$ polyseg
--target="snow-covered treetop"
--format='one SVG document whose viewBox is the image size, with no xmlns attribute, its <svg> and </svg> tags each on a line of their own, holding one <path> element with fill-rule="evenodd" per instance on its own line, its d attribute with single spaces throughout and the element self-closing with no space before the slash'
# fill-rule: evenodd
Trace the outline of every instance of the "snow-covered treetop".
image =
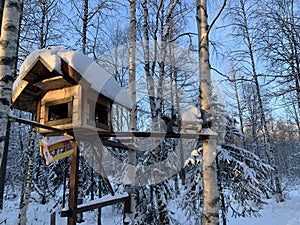
<svg viewBox="0 0 300 225">
<path fill-rule="evenodd" d="M 37 50 L 29 54 L 24 61 L 21 66 L 19 75 L 14 83 L 13 90 L 14 91 L 21 85 L 24 80 L 22 80 L 23 76 L 36 60 L 39 57 L 46 61 L 53 71 L 54 70 L 61 74 L 63 74 L 61 70 L 61 58 L 70 66 L 80 74 L 85 80 L 91 84 L 91 88 L 103 95 L 107 97 L 117 103 L 128 108 L 132 108 L 133 104 L 132 100 L 128 93 L 122 88 L 111 74 L 106 71 L 98 64 L 90 58 L 79 51 L 73 51 L 66 49 L 62 47 L 48 47 L 48 48 Z"/>
</svg>

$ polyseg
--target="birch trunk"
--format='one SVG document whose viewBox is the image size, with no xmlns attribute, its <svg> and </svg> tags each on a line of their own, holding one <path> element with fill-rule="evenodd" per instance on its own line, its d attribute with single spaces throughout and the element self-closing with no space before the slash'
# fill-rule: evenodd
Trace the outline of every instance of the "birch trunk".
<svg viewBox="0 0 300 225">
<path fill-rule="evenodd" d="M 82 34 L 82 51 L 85 55 L 87 52 L 87 35 L 88 19 L 88 10 L 89 12 L 88 6 L 89 2 L 88 0 L 84 0 L 84 9 L 82 23 L 83 21 Z"/>
<path fill-rule="evenodd" d="M 217 139 L 213 135 L 208 140 L 203 141 L 203 178 L 204 200 L 204 205 L 202 221 L 202 225 L 215 225 L 219 224 L 219 198 L 217 177 L 216 154 L 216 145 Z M 208 38 L 207 8 L 207 4 L 206 0 L 196 0 L 196 16 L 198 32 L 199 57 L 200 79 L 200 100 L 201 108 L 211 114 L 211 96 L 212 88 L 209 59 Z M 204 120 L 207 118 L 203 118 Z"/>
<path fill-rule="evenodd" d="M 134 105 L 130 113 L 130 130 L 137 130 L 137 119 L 136 96 L 136 62 L 135 64 L 136 56 L 136 0 L 129 0 L 130 8 L 130 36 L 129 59 L 129 93 L 131 96 Z M 128 153 L 127 178 L 128 177 L 131 183 L 127 185 L 126 190 L 131 196 L 131 212 L 129 215 L 131 221 L 134 221 L 135 215 L 135 200 L 134 198 L 135 190 L 132 186 L 135 182 L 135 174 L 136 152 L 131 149 Z"/>
<path fill-rule="evenodd" d="M 136 104 L 136 66 L 135 62 L 136 58 L 136 0 L 129 0 L 130 6 L 130 38 L 129 59 L 129 93 L 134 103 L 135 104 Z M 136 130 L 136 124 L 137 116 L 136 105 L 134 105 L 133 109 L 131 110 L 130 119 L 130 129 L 132 130 Z"/>
<path fill-rule="evenodd" d="M 4 168 L 5 163 L 3 160 L 5 141 L 8 120 L 8 116 L 11 99 L 12 89 L 12 85 L 14 78 L 15 69 L 17 58 L 17 51 L 19 31 L 20 16 L 21 12 L 22 0 L 6 0 L 4 3 L 4 7 L 3 11 L 0 41 L 0 175 L 1 179 L 5 179 Z M 1 190 L 0 197 L 0 209 L 2 208 L 3 198 L 3 193 Z M 4 189 L 4 187 L 0 187 L 0 190 Z"/>
<path fill-rule="evenodd" d="M 35 138 L 36 134 L 34 128 L 30 128 L 30 134 L 28 146 L 25 155 L 24 167 L 25 175 L 23 182 L 20 200 L 20 206 L 19 221 L 19 225 L 26 225 L 27 219 L 27 212 L 29 201 L 30 196 L 32 189 L 32 178 L 33 164 L 32 159 L 33 159 L 35 143 Z"/>
</svg>

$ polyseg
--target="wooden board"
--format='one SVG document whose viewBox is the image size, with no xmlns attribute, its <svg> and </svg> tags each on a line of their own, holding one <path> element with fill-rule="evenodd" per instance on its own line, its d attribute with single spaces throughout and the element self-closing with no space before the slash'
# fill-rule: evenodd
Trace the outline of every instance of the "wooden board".
<svg viewBox="0 0 300 225">
<path fill-rule="evenodd" d="M 111 132 L 103 131 L 99 129 L 90 129 L 84 128 L 80 127 L 82 128 L 76 128 L 72 131 L 70 132 L 75 132 L 77 136 L 81 136 L 82 140 L 87 140 L 87 141 L 95 139 L 96 132 L 100 138 L 116 137 L 117 138 L 127 137 L 131 137 L 160 138 L 173 138 L 190 139 L 205 140 L 209 138 L 210 134 L 200 133 L 196 134 L 180 133 L 172 133 L 152 132 L 143 132 L 135 131 L 129 132 L 131 131 L 125 132 Z"/>
<path fill-rule="evenodd" d="M 25 111 L 30 112 L 36 115 L 38 100 L 42 98 L 42 96 L 46 93 L 43 90 L 25 81 L 22 81 L 19 86 L 14 92 L 12 95 L 12 98 L 11 107 L 14 108 Z"/>
<path fill-rule="evenodd" d="M 52 68 L 44 59 L 39 56 L 31 65 L 22 76 L 21 79 L 26 81 L 32 84 L 37 83 L 43 80 L 51 78 L 56 76 L 60 74 Z"/>
<path fill-rule="evenodd" d="M 88 203 L 80 205 L 77 206 L 77 208 L 76 212 L 79 213 L 80 213 L 96 209 L 110 205 L 123 202 L 130 202 L 130 197 L 127 193 L 126 195 L 118 195 L 110 197 L 104 196 L 102 198 L 91 201 Z M 68 217 L 72 215 L 72 213 L 70 209 L 66 209 L 61 211 L 61 216 L 64 217 Z"/>
<path fill-rule="evenodd" d="M 43 91 L 47 91 L 52 90 L 59 89 L 72 86 L 75 85 L 71 83 L 66 80 L 65 79 L 63 76 L 59 75 L 54 77 L 45 79 L 33 84 L 35 86 L 43 90 Z"/>
</svg>

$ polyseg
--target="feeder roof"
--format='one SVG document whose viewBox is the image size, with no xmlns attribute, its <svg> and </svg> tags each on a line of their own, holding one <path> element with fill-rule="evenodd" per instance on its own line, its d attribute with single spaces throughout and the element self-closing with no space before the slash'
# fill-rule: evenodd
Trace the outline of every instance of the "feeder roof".
<svg viewBox="0 0 300 225">
<path fill-rule="evenodd" d="M 15 81 L 13 86 L 12 107 L 35 113 L 36 104 L 38 99 L 50 90 L 62 88 L 78 84 L 88 84 L 90 88 L 108 98 L 112 101 L 125 107 L 131 109 L 133 105 L 132 99 L 126 91 L 122 88 L 111 74 L 106 71 L 98 64 L 93 60 L 79 51 L 74 51 L 68 50 L 62 47 L 52 47 L 50 48 L 42 49 L 35 51 L 28 55 L 21 66 L 19 75 Z"/>
</svg>

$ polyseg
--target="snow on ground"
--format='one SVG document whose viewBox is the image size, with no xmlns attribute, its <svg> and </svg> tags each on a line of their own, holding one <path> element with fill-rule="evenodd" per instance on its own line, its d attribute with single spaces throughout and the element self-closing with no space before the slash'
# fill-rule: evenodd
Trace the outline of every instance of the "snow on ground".
<svg viewBox="0 0 300 225">
<path fill-rule="evenodd" d="M 286 195 L 285 201 L 281 203 L 277 203 L 274 199 L 268 200 L 268 204 L 260 212 L 262 216 L 258 218 L 253 217 L 241 218 L 228 218 L 228 225 L 239 225 L 243 224 L 258 225 L 300 225 L 300 185 L 296 188 L 290 189 Z M 55 204 L 51 201 L 49 204 L 45 205 L 34 203 L 29 204 L 28 219 L 28 225 L 50 225 L 50 220 L 51 208 L 48 206 Z M 4 202 L 4 208 L 0 213 L 0 225 L 14 225 L 18 223 L 19 203 L 19 199 L 9 200 Z M 111 206 L 102 208 L 102 224 L 109 225 L 117 225 L 122 224 L 122 212 L 120 211 L 113 210 Z M 84 213 L 85 222 L 79 224 L 81 225 L 90 225 L 97 224 L 97 211 Z M 181 209 L 177 209 L 175 212 L 175 216 L 182 225 L 195 225 L 191 222 L 187 221 Z M 66 218 L 61 218 L 57 211 L 56 218 L 56 225 L 66 225 L 67 222 Z"/>
<path fill-rule="evenodd" d="M 239 225 L 243 224 L 260 225 L 300 225 L 300 185 L 298 188 L 293 190 L 290 190 L 285 197 L 285 201 L 281 203 L 277 203 L 275 199 L 271 199 L 267 201 L 268 205 L 265 205 L 263 209 L 260 212 L 262 216 L 257 218 L 253 217 L 241 218 L 229 218 L 228 225 Z"/>
</svg>

